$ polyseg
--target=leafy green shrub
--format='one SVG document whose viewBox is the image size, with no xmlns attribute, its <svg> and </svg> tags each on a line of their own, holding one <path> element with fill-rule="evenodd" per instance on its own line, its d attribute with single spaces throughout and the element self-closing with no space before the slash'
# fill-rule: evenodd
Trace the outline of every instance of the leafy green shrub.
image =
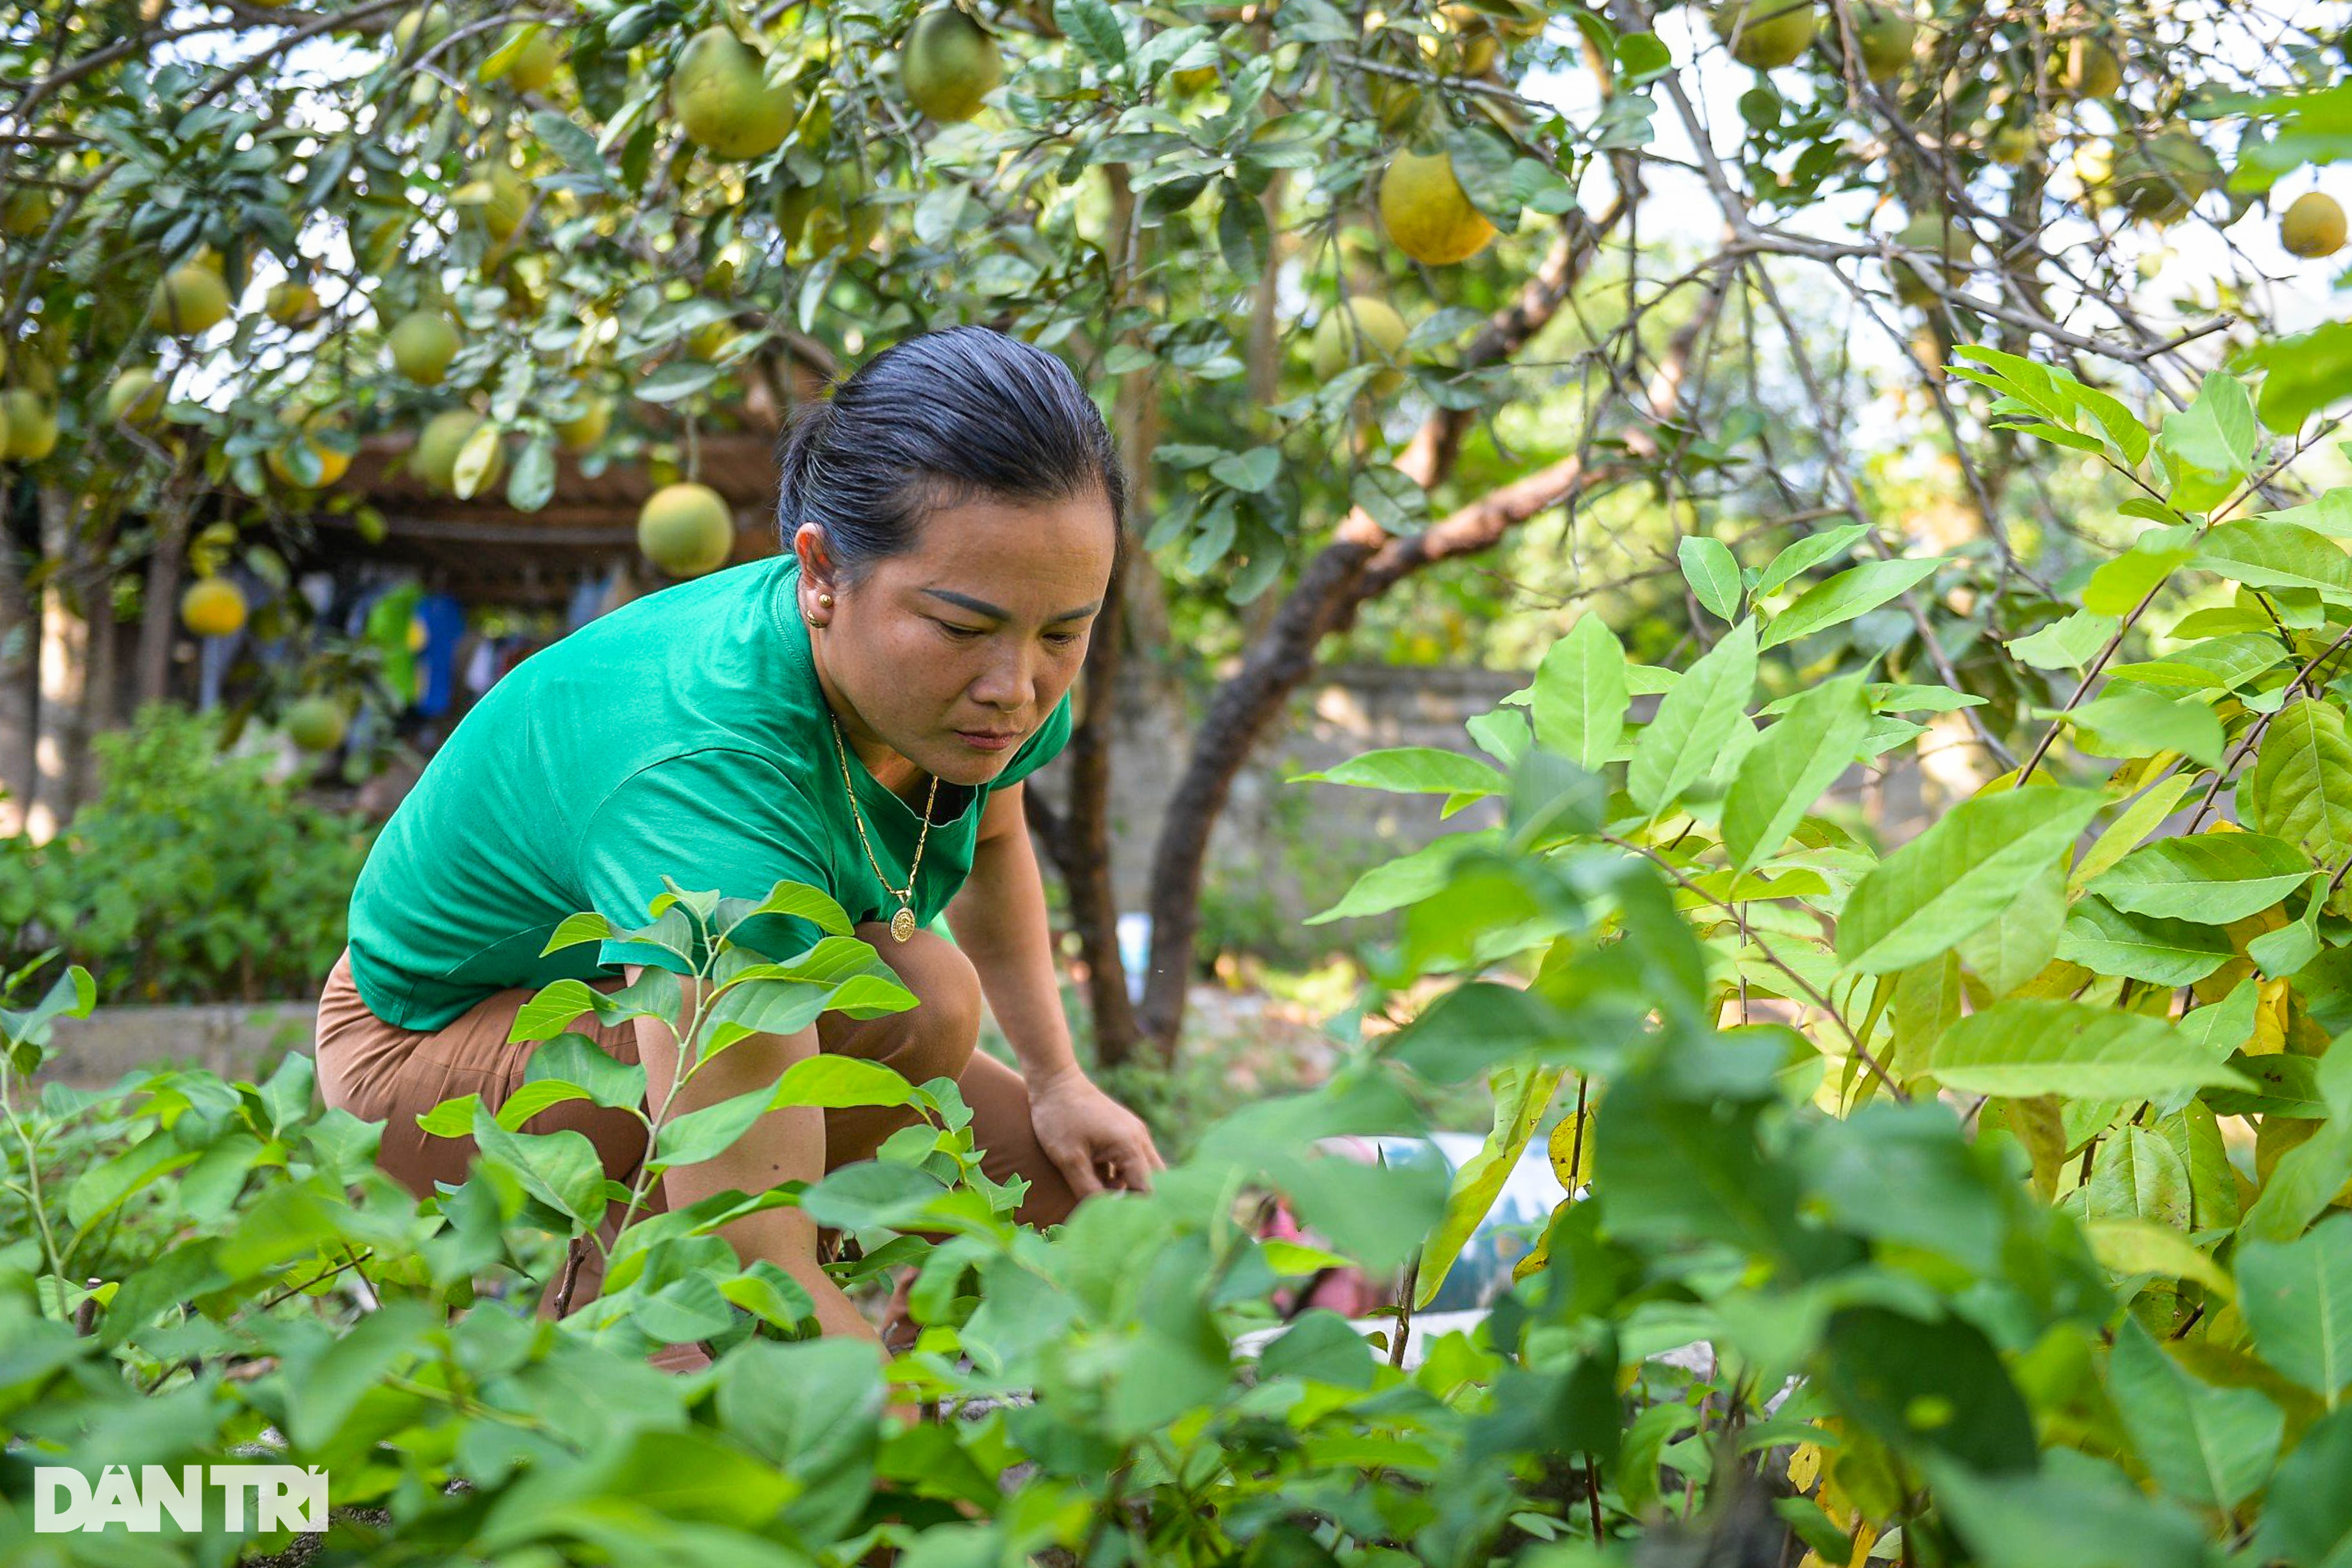
<svg viewBox="0 0 2352 1568">
<path fill-rule="evenodd" d="M 369 831 L 361 818 L 326 812 L 299 799 L 290 784 L 270 780 L 268 758 L 222 753 L 216 717 L 157 703 L 141 711 L 131 729 L 95 739 L 101 791 L 58 838 L 37 848 L 24 839 L 0 840 L 0 961 L 25 959 L 55 946 L 91 971 L 104 994 L 113 1002 L 184 1002 L 310 998 L 342 949 L 350 892 L 366 856 Z"/>
</svg>

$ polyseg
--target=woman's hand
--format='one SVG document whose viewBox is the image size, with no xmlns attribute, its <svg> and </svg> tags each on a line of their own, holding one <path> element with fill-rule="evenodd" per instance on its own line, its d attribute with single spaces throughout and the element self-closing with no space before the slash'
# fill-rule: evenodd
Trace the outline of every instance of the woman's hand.
<svg viewBox="0 0 2352 1568">
<path fill-rule="evenodd" d="M 1031 1119 L 1040 1144 L 1080 1199 L 1108 1187 L 1145 1192 L 1150 1189 L 1150 1173 L 1166 1168 L 1144 1121 L 1074 1070 L 1031 1089 Z"/>
</svg>

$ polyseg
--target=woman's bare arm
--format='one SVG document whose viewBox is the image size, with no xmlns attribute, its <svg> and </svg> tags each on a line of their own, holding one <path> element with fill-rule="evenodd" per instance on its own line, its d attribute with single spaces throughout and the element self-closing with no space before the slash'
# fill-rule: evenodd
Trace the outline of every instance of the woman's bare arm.
<svg viewBox="0 0 2352 1568">
<path fill-rule="evenodd" d="M 822 1110 L 797 1106 L 765 1112 L 729 1148 L 710 1160 L 669 1170 L 661 1177 L 667 1206 L 674 1211 L 730 1188 L 754 1194 L 790 1179 L 815 1183 L 825 1170 L 825 1138 Z M 762 1258 L 783 1268 L 807 1289 L 823 1332 L 878 1342 L 877 1332 L 817 1262 L 816 1224 L 800 1208 L 778 1206 L 737 1220 L 719 1230 L 746 1265 Z M 696 1072 L 667 1112 L 672 1118 L 772 1084 L 788 1067 L 818 1052 L 814 1026 L 788 1036 L 758 1033 L 742 1039 Z M 658 1114 L 677 1076 L 679 1049 L 667 1026 L 655 1018 L 639 1018 L 635 1025 L 640 1058 L 647 1073 L 647 1104 Z M 696 1003 L 698 981 L 682 979 L 689 1009 Z M 625 979 L 634 985 L 642 967 L 629 964 Z"/>
</svg>

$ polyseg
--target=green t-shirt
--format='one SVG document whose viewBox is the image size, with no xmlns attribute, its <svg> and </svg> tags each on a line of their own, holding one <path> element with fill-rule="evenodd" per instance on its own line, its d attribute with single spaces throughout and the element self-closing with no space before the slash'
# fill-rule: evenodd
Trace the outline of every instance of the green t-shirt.
<svg viewBox="0 0 2352 1568">
<path fill-rule="evenodd" d="M 667 874 L 684 889 L 759 900 L 785 879 L 825 889 L 855 921 L 886 920 L 898 910 L 860 849 L 795 594 L 797 558 L 786 554 L 727 569 L 629 603 L 523 660 L 464 716 L 378 837 L 353 892 L 348 930 L 354 984 L 371 1013 L 404 1029 L 437 1030 L 499 989 L 614 974 L 624 963 L 680 965 L 658 949 L 613 940 L 540 955 L 557 923 L 574 911 L 593 910 L 623 929 L 644 926 Z M 1067 696 L 987 785 L 940 784 L 914 896 L 917 920 L 929 922 L 967 879 L 987 796 L 1051 760 L 1067 742 L 1072 721 Z M 896 887 L 904 887 L 921 813 L 875 780 L 851 750 L 847 761 L 875 857 Z M 800 919 L 765 915 L 741 928 L 738 938 L 770 957 L 791 958 L 819 937 Z"/>
</svg>

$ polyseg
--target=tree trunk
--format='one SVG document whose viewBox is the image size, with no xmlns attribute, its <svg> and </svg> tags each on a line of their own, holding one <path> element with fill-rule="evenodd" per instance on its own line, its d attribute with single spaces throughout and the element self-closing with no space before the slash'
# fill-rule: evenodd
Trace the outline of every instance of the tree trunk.
<svg viewBox="0 0 2352 1568">
<path fill-rule="evenodd" d="M 39 704 L 38 662 L 39 622 L 26 579 L 38 555 L 22 543 L 7 510 L 7 496 L 0 493 L 0 837 L 13 837 L 25 831 L 37 790 L 36 742 Z"/>
<path fill-rule="evenodd" d="M 39 653 L 40 705 L 36 732 L 36 785 L 26 827 L 35 842 L 47 842 L 67 826 L 78 805 L 79 763 L 85 740 L 83 701 L 87 671 L 87 627 L 69 604 L 69 592 L 86 574 L 86 558 L 75 498 L 61 490 L 47 488 L 39 492 L 44 554 L 56 567 L 45 582 L 39 602 Z"/>
<path fill-rule="evenodd" d="M 163 501 L 154 523 L 154 542 L 147 564 L 135 677 L 135 702 L 138 707 L 167 699 L 169 693 L 172 652 L 178 635 L 178 601 L 191 522 L 192 500 L 176 484 L 166 488 Z"/>
<path fill-rule="evenodd" d="M 1180 1037 L 1199 931 L 1199 898 L 1210 837 L 1240 768 L 1294 691 L 1313 673 L 1321 638 L 1351 624 L 1362 603 L 1423 566 L 1490 546 L 1510 527 L 1581 490 L 1600 477 L 1573 457 L 1499 489 L 1409 540 L 1392 540 L 1360 509 L 1351 511 L 1325 547 L 1310 559 L 1234 674 L 1214 694 L 1166 814 L 1155 848 L 1150 892 L 1152 952 L 1140 1019 L 1163 1060 L 1171 1060 Z M 1630 212 L 1640 194 L 1629 189 L 1599 221 L 1568 214 L 1551 251 L 1510 305 L 1496 314 L 1463 354 L 1465 369 L 1512 358 L 1552 319 L 1596 258 L 1601 238 Z M 1440 409 L 1425 422 L 1395 465 L 1426 489 L 1448 473 L 1475 411 Z"/>
<path fill-rule="evenodd" d="M 86 672 L 79 753 L 75 757 L 76 805 L 96 794 L 91 743 L 95 737 L 120 727 L 121 649 L 120 625 L 115 609 L 113 557 L 119 527 L 119 513 L 107 518 L 92 543 L 79 595 L 86 631 Z"/>
</svg>

